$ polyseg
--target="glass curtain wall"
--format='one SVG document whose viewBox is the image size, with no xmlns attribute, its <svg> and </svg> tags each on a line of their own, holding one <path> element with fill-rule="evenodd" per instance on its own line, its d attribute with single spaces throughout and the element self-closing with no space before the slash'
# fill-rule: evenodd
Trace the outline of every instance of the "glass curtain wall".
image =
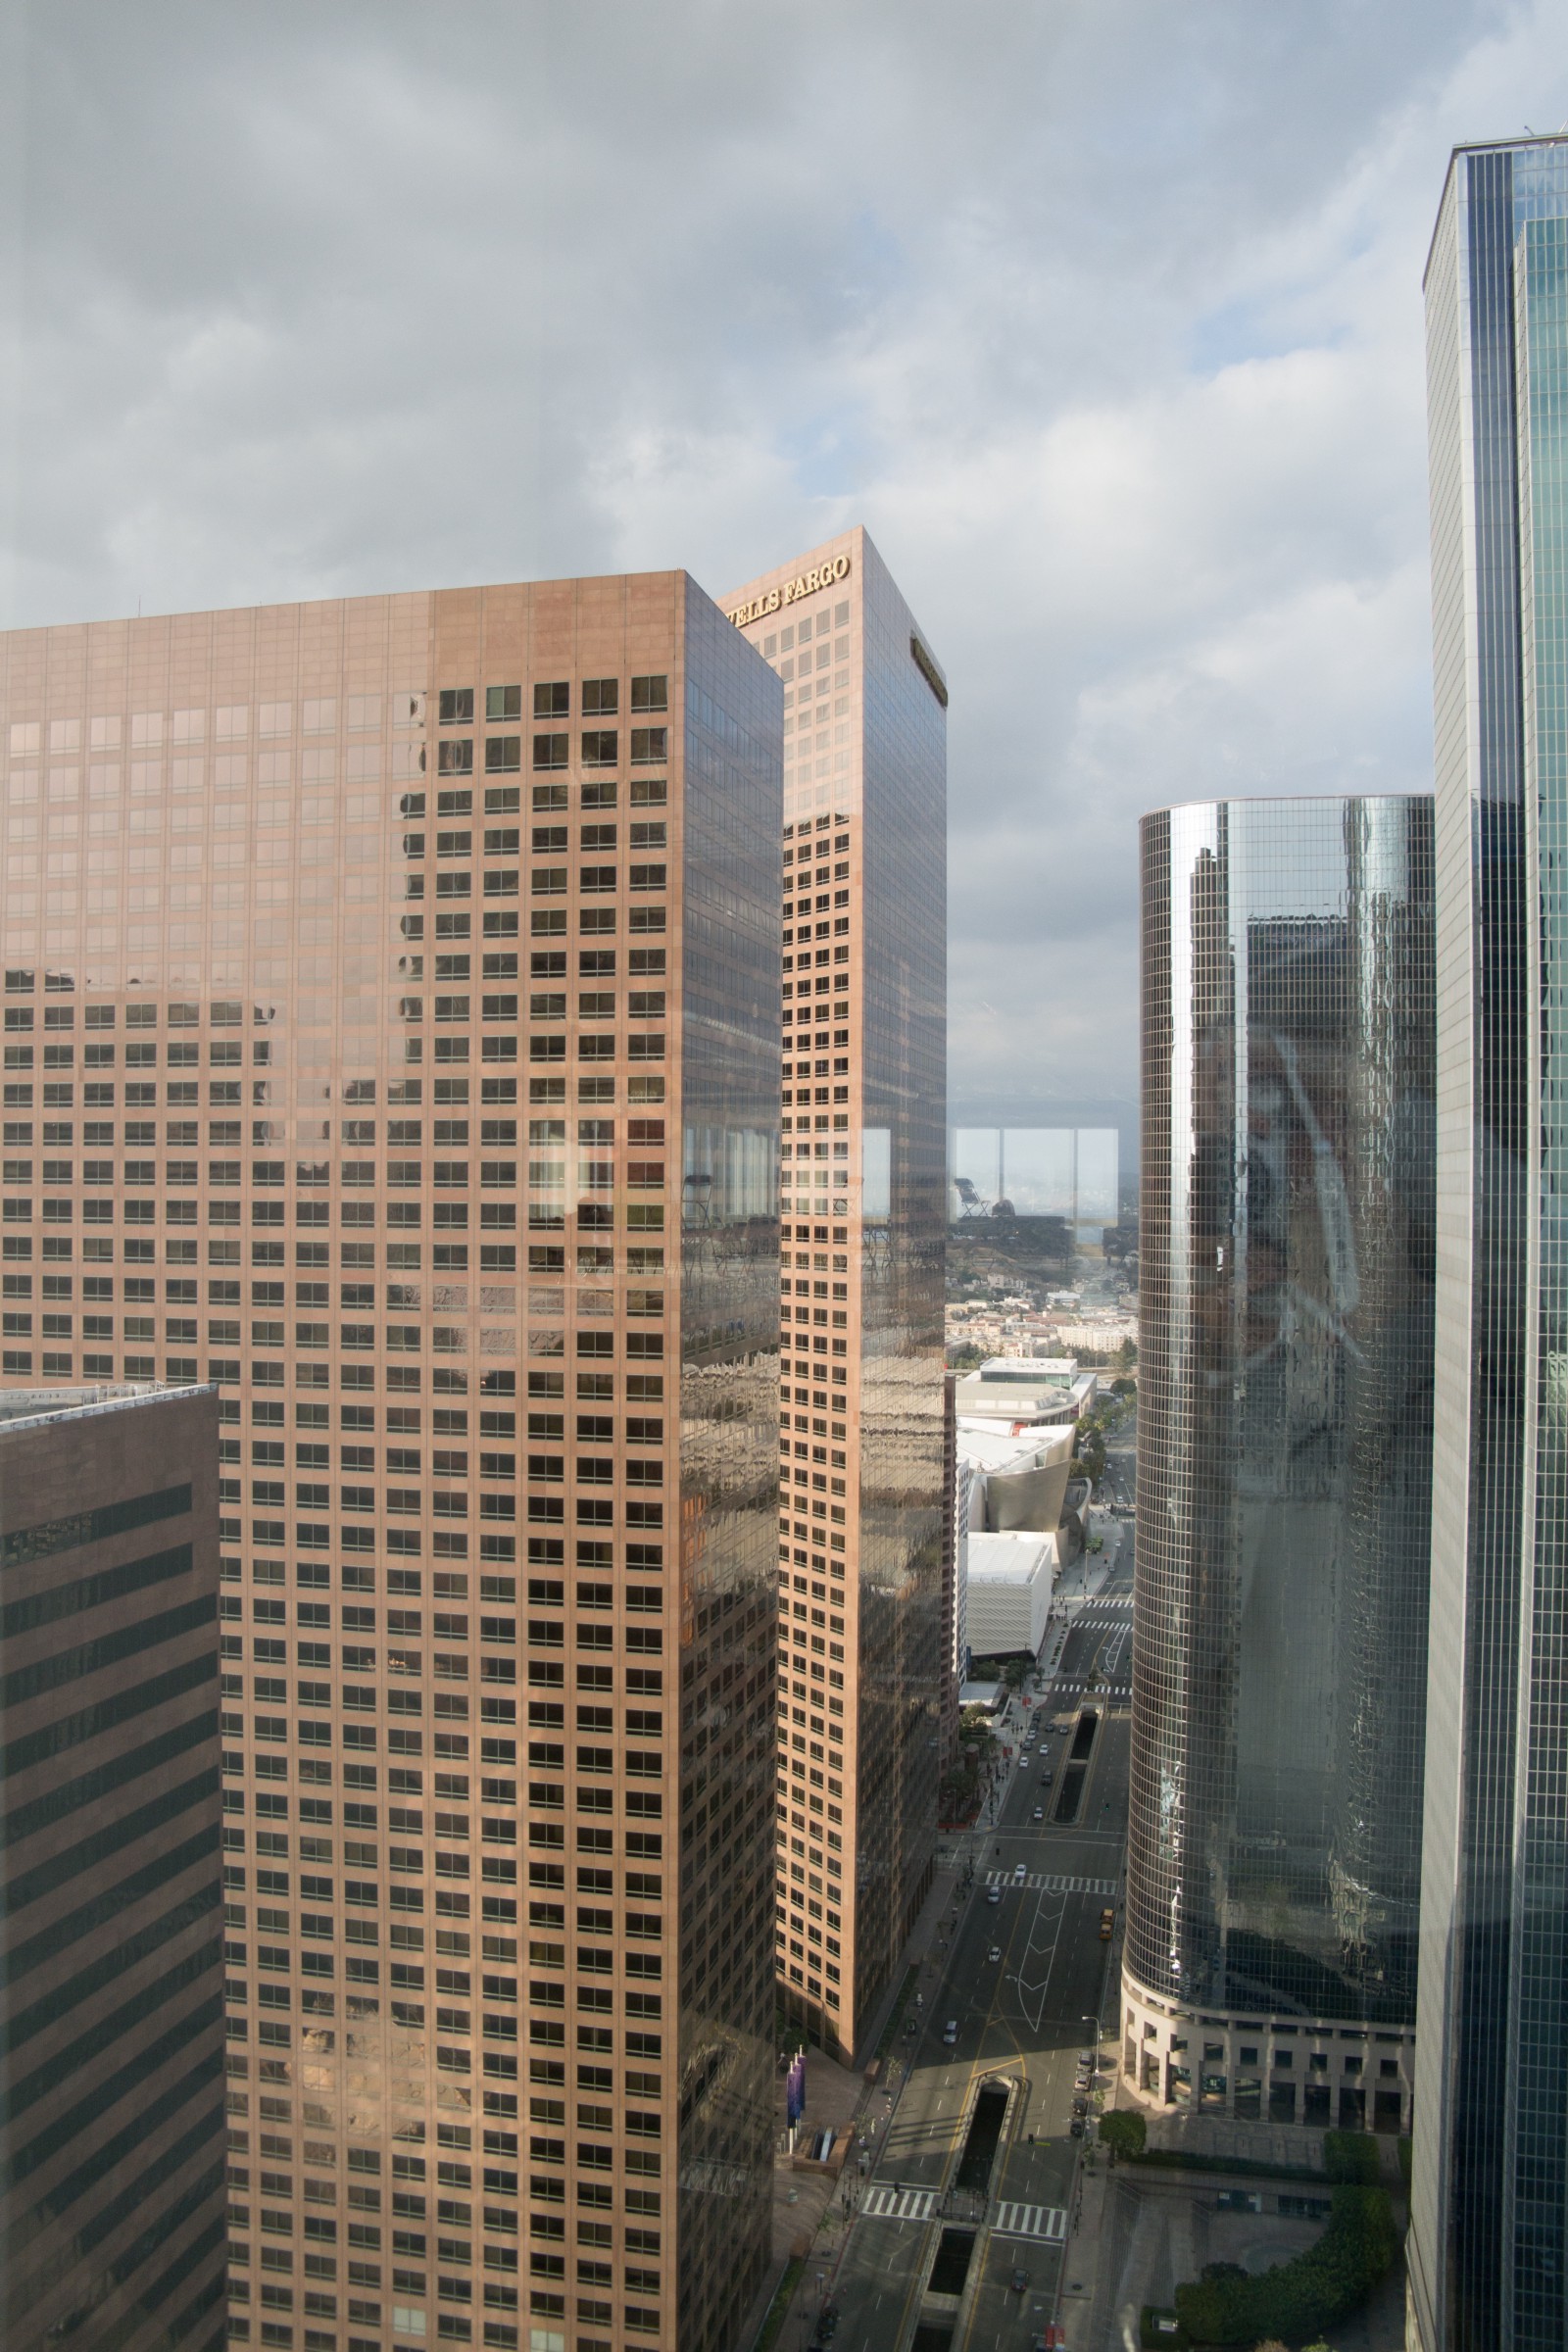
<svg viewBox="0 0 1568 2352">
<path fill-rule="evenodd" d="M 1433 1023 L 1432 803 L 1405 798 L 1200 805 L 1152 815 L 1144 822 L 1144 1088 L 1143 1265 L 1128 1977 L 1162 1999 L 1287 2017 L 1408 2023 L 1413 2013 L 1426 1652 L 1433 1280 Z"/>
<path fill-rule="evenodd" d="M 1559 1198 L 1565 1153 L 1561 1086 L 1563 710 L 1564 229 L 1568 215 L 1568 141 L 1547 139 L 1457 150 L 1447 177 L 1426 276 L 1433 565 L 1438 921 L 1443 982 L 1439 1027 L 1439 1264 L 1431 1662 L 1409 2281 L 1413 2338 L 1429 2351 L 1559 2345 L 1568 2327 L 1568 2067 L 1564 1685 L 1561 1628 L 1568 1561 L 1562 1525 L 1565 1289 Z"/>
</svg>

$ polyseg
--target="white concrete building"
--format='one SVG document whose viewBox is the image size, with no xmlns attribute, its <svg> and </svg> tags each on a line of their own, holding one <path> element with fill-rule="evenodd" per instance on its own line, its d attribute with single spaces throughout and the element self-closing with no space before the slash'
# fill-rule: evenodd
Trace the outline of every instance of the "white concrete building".
<svg viewBox="0 0 1568 2352">
<path fill-rule="evenodd" d="M 1008 1656 L 1026 1651 L 1036 1655 L 1044 1643 L 1056 1569 L 1056 1542 L 1054 1532 L 971 1533 L 969 1540 L 967 1612 L 971 1649 L 980 1656 Z"/>
</svg>

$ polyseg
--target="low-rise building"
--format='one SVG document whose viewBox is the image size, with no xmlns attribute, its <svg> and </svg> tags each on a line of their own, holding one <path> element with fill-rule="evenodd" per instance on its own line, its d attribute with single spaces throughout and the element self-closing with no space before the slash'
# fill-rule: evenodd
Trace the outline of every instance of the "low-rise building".
<svg viewBox="0 0 1568 2352">
<path fill-rule="evenodd" d="M 128 2352 L 216 2352 L 225 2335 L 225 2100 L 219 1720 L 217 1390 L 15 1389 L 0 1395 L 0 2241 L 7 2247 L 0 2327 L 8 2352 L 39 2352 L 63 2339 Z M 239 2014 L 228 2033 L 270 2034 L 279 2079 L 290 2075 L 289 2032 Z"/>
<path fill-rule="evenodd" d="M 970 1534 L 968 1551 L 967 1623 L 974 1655 L 994 1657 L 1038 1653 L 1044 1643 L 1056 1569 L 1057 1549 L 1054 1533 L 1021 1532 Z"/>
<path fill-rule="evenodd" d="M 1043 1424 L 1019 1430 L 984 1419 L 959 1423 L 956 1435 L 956 1516 L 965 1532 L 958 1568 L 962 1589 L 957 1612 L 963 1625 L 965 1670 L 971 1656 L 1037 1652 L 1043 1642 L 1056 1572 L 1069 1551 L 1062 1532 L 1074 1441 L 1073 1427 Z"/>
<path fill-rule="evenodd" d="M 1067 1357 L 991 1357 L 975 1371 L 959 1378 L 956 1385 L 956 1408 L 960 1421 L 1015 1429 L 1075 1423 L 1093 1402 L 1097 1388 L 1095 1373 L 1081 1371 L 1075 1359 Z"/>
</svg>

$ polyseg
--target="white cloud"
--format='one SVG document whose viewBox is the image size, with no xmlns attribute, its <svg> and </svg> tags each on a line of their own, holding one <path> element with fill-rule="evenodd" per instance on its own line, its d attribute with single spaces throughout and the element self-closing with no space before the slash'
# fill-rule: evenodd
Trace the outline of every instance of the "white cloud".
<svg viewBox="0 0 1568 2352">
<path fill-rule="evenodd" d="M 1567 114 L 1555 10 L 1462 0 L 1236 8 L 1233 0 L 1068 0 L 1047 11 L 867 2 L 764 12 L 736 0 L 602 0 L 576 11 L 513 0 L 273 0 L 267 10 L 216 11 L 196 0 L 65 0 L 29 9 L 8 74 L 0 287 L 18 326 L 7 621 L 682 562 L 717 592 L 856 517 L 868 522 L 952 678 L 954 1066 L 977 1092 L 1132 1093 L 1137 816 L 1141 808 L 1209 791 L 1413 788 L 1427 778 L 1425 490 L 1420 275 L 1449 143 Z"/>
</svg>

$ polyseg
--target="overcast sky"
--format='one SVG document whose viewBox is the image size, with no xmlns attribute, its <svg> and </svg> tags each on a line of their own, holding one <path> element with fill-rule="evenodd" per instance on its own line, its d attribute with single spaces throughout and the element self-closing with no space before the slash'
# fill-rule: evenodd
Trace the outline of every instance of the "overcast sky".
<svg viewBox="0 0 1568 2352">
<path fill-rule="evenodd" d="M 528 0 L 12 0 L 0 29 L 0 624 L 682 564 L 715 595 L 856 520 L 869 526 L 950 674 L 952 1098 L 1135 1094 L 1136 815 L 1147 807 L 1211 793 L 1422 788 L 1430 779 L 1429 648 L 1420 275 L 1450 144 L 1558 126 L 1568 112 L 1562 7 L 1464 0 L 892 1 Z"/>
</svg>

